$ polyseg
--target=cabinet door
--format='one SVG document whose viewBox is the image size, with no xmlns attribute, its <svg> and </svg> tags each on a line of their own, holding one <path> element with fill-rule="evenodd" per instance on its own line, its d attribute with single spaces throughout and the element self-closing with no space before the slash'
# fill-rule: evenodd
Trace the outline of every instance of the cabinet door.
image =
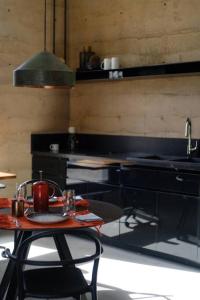
<svg viewBox="0 0 200 300">
<path fill-rule="evenodd" d="M 98 200 L 110 202 L 115 204 L 120 205 L 120 195 L 118 186 L 112 183 L 110 179 L 110 167 L 98 167 L 98 165 L 91 162 L 88 163 L 88 166 L 84 166 L 80 165 L 76 162 L 69 162 L 67 165 L 67 188 L 73 188 L 76 190 L 76 194 L 79 194 L 84 197 L 93 199 Z"/>
<path fill-rule="evenodd" d="M 122 183 L 126 186 L 135 187 L 141 188 L 166 192 L 172 192 L 184 194 L 194 195 L 198 195 L 200 176 L 196 174 L 190 174 L 183 172 L 176 172 L 172 170 L 170 171 L 150 169 L 131 167 L 123 168 L 121 174 L 121 179 Z"/>
<path fill-rule="evenodd" d="M 197 197 L 187 196 L 183 196 L 172 194 L 162 193 L 158 193 L 158 211 L 159 223 L 158 230 L 157 251 L 170 255 L 189 260 L 197 262 L 198 248 L 198 205 L 199 201 Z"/>
<path fill-rule="evenodd" d="M 88 193 L 86 196 L 92 199 L 98 200 L 103 202 L 103 201 L 111 203 L 118 206 L 121 206 L 121 189 L 119 186 L 99 184 L 98 185 L 96 184 L 93 190 L 93 192 Z M 119 240 L 119 220 L 115 220 L 113 221 L 103 225 L 101 228 L 101 236 L 103 236 L 104 241 L 108 242 L 109 244 L 114 245 L 118 244 Z"/>
<path fill-rule="evenodd" d="M 141 248 L 153 250 L 156 248 L 157 225 L 158 221 L 157 214 L 157 206 L 156 193 L 149 191 L 140 189 L 130 188 L 124 188 L 122 194 L 122 198 L 124 209 L 124 215 L 120 221 L 120 240 L 123 244 L 131 246 L 135 246 Z"/>
<path fill-rule="evenodd" d="M 198 221 L 198 226 L 197 230 L 198 234 L 197 233 L 198 237 L 198 262 L 200 265 L 200 197 L 198 197 L 199 204 L 198 209 L 197 215 Z"/>
</svg>

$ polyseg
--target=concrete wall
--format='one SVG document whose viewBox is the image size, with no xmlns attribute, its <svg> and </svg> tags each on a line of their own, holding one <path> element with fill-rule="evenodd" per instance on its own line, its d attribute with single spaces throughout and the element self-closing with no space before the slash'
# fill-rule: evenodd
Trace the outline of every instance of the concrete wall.
<svg viewBox="0 0 200 300">
<path fill-rule="evenodd" d="M 17 178 L 11 180 L 1 181 L 7 183 L 8 188 L 0 191 L 1 195 L 13 195 L 15 188 L 15 184 L 31 178 L 30 136 L 32 132 L 57 131 L 63 131 L 67 129 L 68 103 L 68 91 L 64 90 L 51 90 L 28 88 L 17 88 L 12 86 L 12 71 L 24 61 L 43 49 L 43 37 L 44 39 L 43 26 L 44 0 L 38 0 L 30 1 L 24 0 L 0 0 L 0 171 L 9 171 L 17 174 Z M 63 6 L 63 1 L 59 1 L 59 6 L 57 20 L 58 32 L 56 37 L 57 41 L 57 45 L 56 50 L 59 56 L 63 54 L 62 39 L 63 34 L 62 17 L 60 16 Z M 48 50 L 51 50 L 51 28 L 47 27 L 47 38 Z M 51 17 L 51 13 L 48 9 L 48 21 Z M 51 4 L 48 0 L 49 9 Z"/>
<path fill-rule="evenodd" d="M 128 67 L 157 64 L 200 60 L 200 20 L 199 16 L 200 6 L 199 0 L 92 0 L 69 0 L 69 55 L 71 65 L 76 69 L 79 64 L 79 53 L 84 46 L 91 45 L 94 51 L 102 57 L 119 56 L 122 67 Z M 184 125 L 186 117 L 191 117 L 193 126 L 193 136 L 200 139 L 200 76 L 174 76 L 176 77 L 150 78 L 133 79 L 115 82 L 108 81 L 104 82 L 82 83 L 77 84 L 70 97 L 70 124 L 76 126 L 79 132 L 114 134 L 123 134 L 166 137 L 184 137 Z"/>
<path fill-rule="evenodd" d="M 119 56 L 122 67 L 197 60 L 200 60 L 200 20 L 199 16 L 200 6 L 199 0 L 73 0 L 68 0 L 68 47 L 69 65 L 75 69 L 79 66 L 78 56 L 83 47 L 91 45 L 95 52 L 102 57 L 109 56 Z M 0 170 L 13 172 L 17 173 L 17 180 L 3 181 L 8 183 L 8 190 L 1 191 L 1 195 L 13 194 L 16 182 L 20 182 L 31 177 L 30 132 L 63 131 L 68 128 L 68 105 L 69 93 L 64 90 L 50 90 L 19 88 L 12 87 L 12 71 L 29 57 L 43 49 L 43 0 L 0 0 L 0 106 L 1 110 L 0 125 Z M 72 90 L 70 98 L 70 123 L 78 128 L 78 132 L 176 137 L 184 137 L 184 123 L 187 116 L 192 119 L 194 137 L 200 137 L 200 76 L 173 77 L 133 79 L 119 82 L 112 82 L 80 83 Z M 58 0 L 56 50 L 58 56 L 63 56 L 63 0 Z M 48 49 L 51 50 L 52 37 L 51 39 L 52 28 L 48 27 L 47 39 Z M 49 12 L 48 20 L 52 17 Z M 49 7 L 52 1 L 48 0 Z"/>
</svg>

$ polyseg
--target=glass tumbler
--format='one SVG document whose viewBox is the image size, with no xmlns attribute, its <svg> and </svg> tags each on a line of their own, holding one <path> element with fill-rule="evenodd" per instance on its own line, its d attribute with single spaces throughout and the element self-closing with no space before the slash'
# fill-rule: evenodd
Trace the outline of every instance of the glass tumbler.
<svg viewBox="0 0 200 300">
<path fill-rule="evenodd" d="M 20 187 L 20 190 L 17 184 L 16 185 L 16 192 L 13 199 L 12 200 L 12 207 L 11 205 L 12 212 L 12 216 L 19 217 L 25 216 L 24 215 L 24 202 L 25 202 L 23 190 Z"/>
<path fill-rule="evenodd" d="M 63 193 L 63 213 L 69 215 L 70 217 L 74 217 L 75 215 L 76 210 L 75 207 L 75 190 L 71 189 L 69 190 L 64 190 Z"/>
<path fill-rule="evenodd" d="M 16 217 L 20 217 L 24 216 L 24 200 L 20 200 L 14 199 L 12 201 L 12 216 Z"/>
</svg>

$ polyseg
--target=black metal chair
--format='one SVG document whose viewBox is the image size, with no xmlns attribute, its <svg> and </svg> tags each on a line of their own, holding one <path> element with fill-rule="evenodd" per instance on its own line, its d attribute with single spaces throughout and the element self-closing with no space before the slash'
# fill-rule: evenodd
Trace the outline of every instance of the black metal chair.
<svg viewBox="0 0 200 300">
<path fill-rule="evenodd" d="M 71 297 L 79 300 L 81 299 L 81 295 L 90 292 L 92 296 L 92 300 L 97 300 L 97 275 L 99 260 L 102 251 L 102 247 L 100 241 L 93 233 L 86 229 L 86 230 L 81 229 L 69 230 L 58 229 L 56 230 L 51 230 L 35 233 L 23 241 L 19 247 L 16 255 L 12 255 L 9 249 L 5 249 L 2 253 L 2 256 L 8 258 L 16 264 L 17 276 L 17 283 L 18 299 L 22 300 L 28 297 L 39 298 L 47 298 L 45 299 Z M 35 260 L 27 258 L 26 257 L 27 250 L 33 242 L 43 238 L 53 238 L 56 242 L 56 237 L 60 235 L 64 236 L 66 241 L 68 236 L 75 236 L 81 238 L 86 238 L 90 248 L 90 253 L 84 253 L 84 256 L 76 258 L 72 258 L 73 253 L 70 253 L 70 246 L 68 249 L 68 243 L 66 251 L 61 251 L 60 259 L 51 261 L 47 260 Z M 83 272 L 77 265 L 88 262 L 92 262 L 91 279 L 89 283 L 86 280 Z M 84 243 L 82 239 L 74 242 L 76 244 L 78 242 Z M 79 251 L 84 251 L 85 247 L 81 247 Z"/>
</svg>

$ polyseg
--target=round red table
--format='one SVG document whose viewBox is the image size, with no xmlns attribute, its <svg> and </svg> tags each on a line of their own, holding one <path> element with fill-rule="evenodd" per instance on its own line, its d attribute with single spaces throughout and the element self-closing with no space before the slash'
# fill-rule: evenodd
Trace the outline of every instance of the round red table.
<svg viewBox="0 0 200 300">
<path fill-rule="evenodd" d="M 9 230 L 13 230 L 15 233 L 15 243 L 13 253 L 15 255 L 20 244 L 28 237 L 34 233 L 34 231 L 45 231 L 49 229 L 74 229 L 74 230 L 82 228 L 96 227 L 99 230 L 102 225 L 120 218 L 122 216 L 122 212 L 121 208 L 115 205 L 106 202 L 94 200 L 84 200 L 82 204 L 85 204 L 81 207 L 81 203 L 78 211 L 76 213 L 77 215 L 84 214 L 91 212 L 102 218 L 102 220 L 98 221 L 83 221 L 79 221 L 74 218 L 70 218 L 64 221 L 59 223 L 47 224 L 42 224 L 29 221 L 25 216 L 16 218 L 12 216 L 10 212 L 0 214 L 0 229 Z M 1 282 L 0 287 L 0 299 L 11 300 L 15 300 L 17 296 L 16 295 L 17 288 L 16 283 L 16 270 L 15 266 L 13 262 L 9 261 Z M 57 235 L 55 238 L 55 243 L 60 257 L 69 257 L 70 254 L 68 246 L 63 235 Z M 7 208 L 11 208 L 11 199 L 5 198 L 0 198 L 0 209 Z M 50 208 L 52 210 L 57 210 L 62 209 L 62 201 L 58 199 L 57 203 L 51 205 Z M 28 253 L 25 253 L 25 258 Z"/>
</svg>

